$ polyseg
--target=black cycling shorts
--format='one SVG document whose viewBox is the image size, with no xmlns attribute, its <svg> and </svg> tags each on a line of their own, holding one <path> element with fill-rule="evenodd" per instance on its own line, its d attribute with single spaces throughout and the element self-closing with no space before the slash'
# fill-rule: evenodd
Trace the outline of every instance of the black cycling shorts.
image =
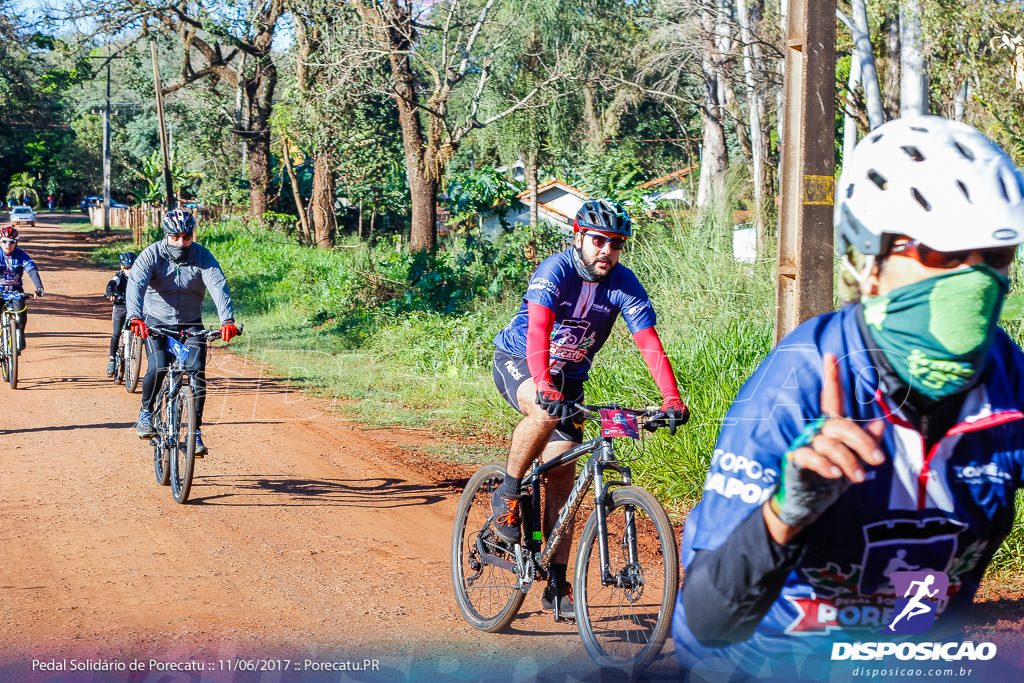
<svg viewBox="0 0 1024 683">
<path fill-rule="evenodd" d="M 523 412 L 518 405 L 517 392 L 520 385 L 526 380 L 531 378 L 525 358 L 508 354 L 496 348 L 493 361 L 492 373 L 499 392 L 509 405 L 519 412 Z M 549 442 L 562 441 L 581 443 L 583 439 L 583 425 L 575 423 L 571 417 L 561 421 L 549 438 Z M 584 399 L 583 380 L 563 378 L 560 374 L 553 374 L 552 379 L 556 387 L 562 392 L 566 399 L 582 403 Z"/>
</svg>

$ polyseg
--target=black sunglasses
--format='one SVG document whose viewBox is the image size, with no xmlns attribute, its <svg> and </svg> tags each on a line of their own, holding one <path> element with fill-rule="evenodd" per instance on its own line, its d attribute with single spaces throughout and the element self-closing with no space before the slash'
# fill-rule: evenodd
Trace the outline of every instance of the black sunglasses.
<svg viewBox="0 0 1024 683">
<path fill-rule="evenodd" d="M 988 266 L 997 269 L 1006 268 L 1011 264 L 1016 254 L 1017 246 L 998 247 L 983 249 L 946 252 L 935 250 L 916 240 L 910 240 L 900 244 L 894 244 L 888 253 L 911 257 L 928 267 L 946 269 L 957 267 L 965 262 L 973 251 L 977 251 Z"/>
</svg>

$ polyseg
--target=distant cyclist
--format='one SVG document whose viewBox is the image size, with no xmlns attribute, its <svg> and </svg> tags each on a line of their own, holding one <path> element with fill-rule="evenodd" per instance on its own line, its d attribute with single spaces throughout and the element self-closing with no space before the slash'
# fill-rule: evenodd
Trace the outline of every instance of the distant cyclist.
<svg viewBox="0 0 1024 683">
<path fill-rule="evenodd" d="M 130 272 L 126 294 L 127 314 L 132 331 L 146 341 L 148 368 L 143 380 L 142 405 L 136 427 L 138 437 L 147 439 L 156 435 L 152 423 L 152 410 L 163 378 L 172 360 L 166 349 L 164 340 L 149 337 L 149 325 L 185 331 L 203 330 L 201 309 L 205 293 L 209 291 L 216 305 L 221 324 L 221 337 L 226 342 L 238 334 L 226 279 L 217 261 L 208 249 L 193 241 L 196 221 L 191 213 L 178 209 L 167 211 L 162 220 L 164 239 L 149 245 L 138 255 Z M 195 453 L 200 456 L 208 453 L 200 429 L 205 401 L 205 378 L 206 342 L 199 338 L 189 338 L 185 345 L 195 350 L 190 356 L 190 371 L 196 391 L 197 427 L 195 438 Z"/>
<path fill-rule="evenodd" d="M 672 434 L 690 415 L 680 396 L 673 371 L 655 329 L 656 314 L 645 290 L 631 270 L 618 263 L 621 250 L 632 233 L 631 219 L 621 205 L 607 200 L 587 201 L 574 218 L 574 246 L 543 261 L 532 275 L 519 312 L 495 338 L 493 373 L 499 392 L 511 406 L 524 415 L 513 433 L 504 482 L 491 497 L 495 531 L 509 543 L 519 543 L 521 532 L 520 482 L 537 456 L 549 461 L 582 441 L 582 420 L 576 421 L 571 403 L 584 400 L 584 386 L 594 357 L 608 337 L 620 312 L 663 396 L 663 406 Z M 557 598 L 560 615 L 574 617 L 572 588 L 565 578 L 571 542 L 563 542 L 553 557 L 549 582 L 541 601 L 545 609 L 552 609 Z M 559 511 L 569 496 L 574 478 L 573 463 L 552 471 L 545 479 L 545 507 L 543 525 L 545 533 L 555 525 Z"/>
<path fill-rule="evenodd" d="M 127 315 L 125 301 L 125 293 L 128 282 L 128 276 L 135 259 L 135 253 L 130 251 L 119 254 L 119 269 L 108 282 L 106 288 L 106 297 L 113 303 L 112 312 L 113 333 L 110 342 L 110 355 L 106 371 L 107 377 L 112 377 L 114 372 L 115 356 Z"/>
<path fill-rule="evenodd" d="M 861 302 L 808 320 L 781 341 L 741 389 L 723 423 L 701 500 L 686 519 L 680 555 L 686 578 L 673 616 L 675 651 L 692 680 L 802 679 L 846 680 L 846 674 L 831 678 L 833 644 L 906 638 L 901 612 L 894 577 L 909 570 L 926 590 L 911 599 L 918 614 L 925 596 L 935 597 L 935 619 L 921 641 L 956 642 L 985 570 L 1015 522 L 1015 500 L 1024 480 L 1024 353 L 997 324 L 1009 286 L 1008 271 L 1024 238 L 1024 177 L 1007 155 L 974 127 L 932 116 L 893 120 L 871 131 L 845 161 L 836 191 L 835 222 L 838 251 L 859 285 Z M 949 590 L 930 589 L 938 574 Z M 890 658 L 871 666 L 905 665 Z"/>
<path fill-rule="evenodd" d="M 5 226 L 0 229 L 0 253 L 0 285 L 4 292 L 23 292 L 22 276 L 27 273 L 35 285 L 35 293 L 36 297 L 42 297 L 44 292 L 38 270 L 31 258 L 25 251 L 18 247 L 19 231 L 12 226 Z M 25 332 L 28 315 L 27 308 L 18 315 L 21 335 L 17 341 L 20 351 L 25 349 Z"/>
</svg>

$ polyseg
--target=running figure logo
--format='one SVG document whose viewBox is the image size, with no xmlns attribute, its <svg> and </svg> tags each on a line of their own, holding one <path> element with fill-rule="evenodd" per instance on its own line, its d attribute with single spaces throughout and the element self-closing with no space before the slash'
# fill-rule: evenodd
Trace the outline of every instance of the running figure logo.
<svg viewBox="0 0 1024 683">
<path fill-rule="evenodd" d="M 932 625 L 938 611 L 945 606 L 948 596 L 948 577 L 945 573 L 928 571 L 894 571 L 890 576 L 896 591 L 896 598 L 893 612 L 895 616 L 886 629 L 890 632 L 900 634 L 924 634 Z"/>
</svg>

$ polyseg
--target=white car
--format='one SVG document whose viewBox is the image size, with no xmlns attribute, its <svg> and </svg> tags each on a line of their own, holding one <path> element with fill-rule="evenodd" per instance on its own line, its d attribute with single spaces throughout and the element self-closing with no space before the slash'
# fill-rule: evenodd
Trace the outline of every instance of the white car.
<svg viewBox="0 0 1024 683">
<path fill-rule="evenodd" d="M 11 209 L 9 217 L 11 225 L 24 224 L 31 226 L 35 226 L 35 215 L 32 209 L 28 206 L 16 206 Z"/>
</svg>

